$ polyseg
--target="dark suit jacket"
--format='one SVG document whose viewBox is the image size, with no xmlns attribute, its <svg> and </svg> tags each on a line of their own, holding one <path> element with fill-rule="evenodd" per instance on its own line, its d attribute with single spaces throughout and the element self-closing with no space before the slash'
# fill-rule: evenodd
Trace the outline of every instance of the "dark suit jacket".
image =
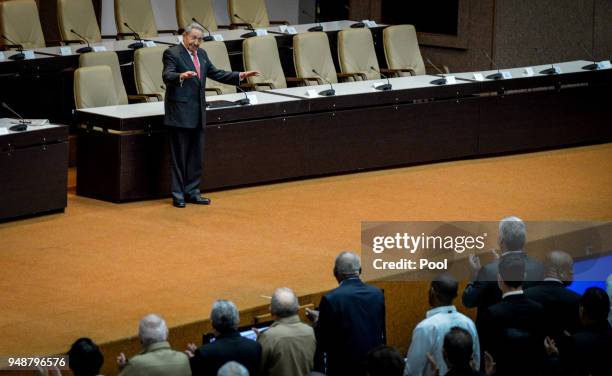
<svg viewBox="0 0 612 376">
<path fill-rule="evenodd" d="M 543 281 L 538 285 L 525 290 L 526 297 L 543 305 L 546 320 L 545 325 L 545 334 L 551 336 L 558 342 L 565 330 L 574 334 L 580 325 L 579 310 L 579 303 L 580 295 L 568 289 L 561 283 L 554 281 Z"/>
<path fill-rule="evenodd" d="M 197 53 L 200 64 L 202 79 L 192 78 L 180 82 L 180 74 L 189 71 L 196 71 L 190 54 L 183 45 L 179 44 L 164 51 L 163 58 L 163 80 L 166 86 L 165 103 L 165 114 L 164 123 L 169 126 L 194 129 L 204 125 L 206 118 L 206 101 L 204 92 L 205 88 L 205 78 L 208 77 L 217 81 L 231 85 L 239 85 L 239 72 L 229 72 L 217 69 L 209 59 L 205 51 L 200 48 Z"/>
<path fill-rule="evenodd" d="M 527 298 L 523 294 L 508 296 L 498 303 L 488 308 L 483 314 L 483 327 L 479 334 L 483 351 L 488 351 L 493 357 L 497 365 L 497 371 L 496 376 L 536 375 L 540 372 L 544 357 L 543 343 L 544 339 L 543 327 L 544 319 L 544 310 L 542 305 Z"/>
<path fill-rule="evenodd" d="M 479 331 L 482 326 L 482 312 L 487 308 L 501 301 L 502 295 L 497 283 L 498 265 L 500 260 L 494 260 L 481 268 L 476 279 L 468 284 L 463 293 L 462 300 L 463 305 L 468 308 L 478 307 L 475 325 Z M 524 285 L 524 289 L 537 285 L 544 277 L 544 268 L 543 264 L 536 260 L 531 258 L 524 253 L 521 253 L 525 259 L 526 275 L 526 280 Z"/>
<path fill-rule="evenodd" d="M 587 376 L 585 375 L 598 376 L 610 375 L 612 369 L 610 357 L 612 354 L 612 329 L 610 325 L 606 320 L 602 322 L 588 325 L 583 328 L 573 336 L 573 348 L 567 349 L 570 351 L 563 351 L 560 348 L 562 358 L 568 355 L 573 355 L 573 362 L 574 375 Z"/>
<path fill-rule="evenodd" d="M 365 284 L 358 278 L 343 280 L 340 286 L 327 294 L 322 298 L 319 308 L 320 313 L 315 330 L 315 334 L 317 341 L 317 354 L 315 358 L 315 368 L 320 371 L 324 371 L 328 376 L 345 375 L 365 375 L 365 369 L 363 365 L 367 352 L 373 348 L 385 343 L 385 304 L 382 290 Z M 325 355 L 326 368 L 323 363 L 323 355 Z"/>
<path fill-rule="evenodd" d="M 241 364 L 248 369 L 250 375 L 257 376 L 259 373 L 262 351 L 261 346 L 258 342 L 242 337 L 238 331 L 227 334 L 218 335 L 213 343 L 202 345 L 196 352 L 194 357 L 190 359 L 192 374 L 194 376 L 216 376 L 219 368 L 229 361 L 235 361 Z"/>
</svg>

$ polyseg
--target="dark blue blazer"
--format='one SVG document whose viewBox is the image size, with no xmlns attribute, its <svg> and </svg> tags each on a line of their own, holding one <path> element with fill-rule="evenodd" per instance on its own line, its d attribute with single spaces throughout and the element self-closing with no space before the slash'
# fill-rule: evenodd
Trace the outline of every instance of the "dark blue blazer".
<svg viewBox="0 0 612 376">
<path fill-rule="evenodd" d="M 315 363 L 317 370 L 325 371 L 328 376 L 341 375 L 362 375 L 366 373 L 363 365 L 367 352 L 377 346 L 385 343 L 385 305 L 383 292 L 378 288 L 365 284 L 358 278 L 344 280 L 341 285 L 324 296 L 321 301 L 319 308 L 320 313 L 315 329 L 315 333 L 317 341 L 317 352 Z"/>
<path fill-rule="evenodd" d="M 179 44 L 164 51 L 163 58 L 163 80 L 166 86 L 164 123 L 169 126 L 194 129 L 203 126 L 206 120 L 205 77 L 230 85 L 239 85 L 239 72 L 229 72 L 217 69 L 209 59 L 205 50 L 199 48 L 197 53 L 200 64 L 201 79 L 193 78 L 180 82 L 180 74 L 189 71 L 196 71 L 193 62 L 189 53 L 183 45 Z"/>
<path fill-rule="evenodd" d="M 229 361 L 235 361 L 243 365 L 249 371 L 250 375 L 256 376 L 259 372 L 262 352 L 261 346 L 258 342 L 242 337 L 238 331 L 224 334 L 217 336 L 214 342 L 201 346 L 190 360 L 191 369 L 194 376 L 216 376 L 219 368 Z"/>
</svg>

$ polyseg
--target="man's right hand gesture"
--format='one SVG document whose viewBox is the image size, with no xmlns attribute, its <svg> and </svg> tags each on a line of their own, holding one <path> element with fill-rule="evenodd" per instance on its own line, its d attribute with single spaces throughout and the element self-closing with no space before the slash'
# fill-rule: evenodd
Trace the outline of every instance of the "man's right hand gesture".
<svg viewBox="0 0 612 376">
<path fill-rule="evenodd" d="M 180 73 L 180 80 L 183 81 L 188 80 L 186 79 L 192 78 L 197 76 L 197 73 L 192 71 L 188 71 L 186 72 Z"/>
</svg>

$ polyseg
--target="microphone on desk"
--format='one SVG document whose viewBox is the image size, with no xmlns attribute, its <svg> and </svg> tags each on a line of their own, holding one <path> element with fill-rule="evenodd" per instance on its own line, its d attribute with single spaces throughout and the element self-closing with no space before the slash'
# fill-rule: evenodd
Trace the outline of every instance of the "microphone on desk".
<svg viewBox="0 0 612 376">
<path fill-rule="evenodd" d="M 9 130 L 18 132 L 27 130 L 27 125 L 32 123 L 30 122 L 32 121 L 24 119 L 21 115 L 14 110 L 4 102 L 0 104 L 6 109 L 19 118 L 19 123 L 16 125 L 9 127 Z"/>
<path fill-rule="evenodd" d="M 488 79 L 497 80 L 498 80 L 504 77 L 501 73 L 499 68 L 495 62 L 488 54 L 484 49 L 480 49 L 481 53 L 490 61 L 497 70 L 497 73 L 491 74 L 485 77 Z"/>
<path fill-rule="evenodd" d="M 552 75 L 557 74 L 557 70 L 554 65 L 554 63 L 552 63 L 550 68 L 545 69 L 539 72 L 541 74 L 548 75 Z M 534 48 L 536 55 L 539 55 L 540 50 L 539 52 L 538 48 Z"/>
<path fill-rule="evenodd" d="M 365 27 L 365 23 L 361 22 L 357 22 L 352 24 L 349 26 L 352 28 L 363 28 Z"/>
<path fill-rule="evenodd" d="M 333 96 L 335 95 L 335 91 L 331 82 L 324 77 L 320 74 L 313 68 L 312 71 L 313 73 L 322 79 L 327 83 L 330 85 L 330 89 L 324 90 L 318 93 L 319 95 L 324 96 Z"/>
<path fill-rule="evenodd" d="M 194 22 L 203 28 L 208 32 L 208 36 L 204 37 L 203 40 L 204 42 L 208 42 L 214 40 L 209 29 L 201 23 L 194 17 L 192 17 L 192 21 Z"/>
<path fill-rule="evenodd" d="M 392 86 L 390 82 L 389 77 L 384 74 L 379 70 L 375 68 L 372 66 L 370 66 L 370 69 L 380 74 L 381 76 L 387 80 L 387 84 L 385 84 L 373 87 L 377 90 L 383 91 L 387 91 L 392 89 Z"/>
<path fill-rule="evenodd" d="M 122 23 L 131 31 L 132 31 L 133 35 L 136 39 L 139 42 L 130 43 L 132 44 L 128 45 L 128 48 L 133 49 L 137 49 L 142 48 L 145 46 L 144 45 L 141 38 L 138 33 L 127 24 L 127 22 Z"/>
<path fill-rule="evenodd" d="M 70 29 L 70 32 L 74 34 L 80 38 L 82 42 L 83 41 L 86 42 L 87 46 L 88 47 L 83 47 L 76 50 L 77 53 L 87 53 L 93 51 L 88 40 L 83 36 L 75 31 L 74 29 Z"/>
<path fill-rule="evenodd" d="M 235 17 L 247 25 L 247 29 L 251 31 L 242 35 L 241 34 L 241 38 L 249 38 L 257 36 L 257 34 L 252 24 L 249 22 L 240 17 L 238 14 L 234 13 L 234 17 Z"/>
<path fill-rule="evenodd" d="M 445 85 L 447 82 L 446 78 L 444 77 L 437 79 L 430 82 L 430 84 L 439 85 Z M 444 74 L 429 58 L 425 57 L 426 62 L 432 66 L 440 75 L 444 75 Z"/>
<path fill-rule="evenodd" d="M 12 44 L 8 47 L 18 48 L 18 53 L 10 56 L 9 57 L 10 60 L 20 61 L 25 59 L 25 55 L 23 52 L 23 46 L 14 42 L 10 39 L 4 35 L 2 34 L 0 37 L 5 40 Z"/>
<path fill-rule="evenodd" d="M 314 22 L 319 24 L 318 26 L 314 26 L 308 29 L 309 32 L 318 32 L 323 31 L 323 27 L 321 23 L 316 16 L 314 16 L 308 12 L 307 12 L 304 10 L 302 10 L 301 13 L 309 17 L 313 18 Z"/>
<path fill-rule="evenodd" d="M 591 59 L 591 60 L 593 63 L 586 65 L 581 68 L 584 70 L 597 70 L 600 68 L 599 67 L 595 58 L 594 57 L 593 53 L 589 52 L 584 46 L 582 43 L 578 42 L 578 44 L 586 53 Z"/>
<path fill-rule="evenodd" d="M 245 96 L 246 97 L 235 102 L 237 104 L 243 106 L 241 105 L 246 105 L 250 104 L 250 100 L 248 97 L 247 93 L 241 87 L 237 86 L 235 87 L 243 93 L 244 93 Z"/>
</svg>

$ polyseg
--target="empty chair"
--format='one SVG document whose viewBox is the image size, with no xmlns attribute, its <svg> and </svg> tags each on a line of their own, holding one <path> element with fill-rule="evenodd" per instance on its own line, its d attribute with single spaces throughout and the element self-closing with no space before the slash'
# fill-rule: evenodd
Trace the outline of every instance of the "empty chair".
<svg viewBox="0 0 612 376">
<path fill-rule="evenodd" d="M 344 73 L 357 74 L 364 80 L 373 80 L 380 79 L 380 74 L 378 73 L 379 67 L 374 47 L 372 35 L 369 29 L 364 28 L 362 29 L 349 29 L 343 30 L 338 33 L 338 54 L 341 71 Z M 371 70 L 372 66 L 376 70 Z"/>
<path fill-rule="evenodd" d="M 298 78 L 304 79 L 313 84 L 322 84 L 328 81 L 333 83 L 337 83 L 339 78 L 343 79 L 355 77 L 351 74 L 337 73 L 334 64 L 332 57 L 327 34 L 323 32 L 311 32 L 307 33 L 298 34 L 293 37 L 293 48 L 295 71 Z M 312 71 L 315 70 L 318 74 L 324 78 L 323 80 Z"/>
<path fill-rule="evenodd" d="M 157 100 L 162 101 L 165 93 L 165 86 L 162 77 L 163 65 L 162 58 L 166 47 L 159 46 L 157 47 L 139 49 L 134 51 L 134 74 L 137 92 L 143 95 L 155 95 Z"/>
<path fill-rule="evenodd" d="M 100 42 L 102 38 L 95 14 L 93 4 L 91 0 L 57 0 L 57 9 L 58 25 L 62 41 L 67 42 L 80 41 L 80 37 L 70 31 L 73 30 L 84 37 L 88 42 L 93 43 Z"/>
<path fill-rule="evenodd" d="M 118 104 L 127 104 L 131 101 L 145 101 L 151 97 L 158 97 L 154 94 L 127 95 L 122 77 L 118 58 L 116 53 L 111 51 L 106 51 L 102 52 L 94 52 L 81 54 L 79 58 L 79 67 L 103 66 L 107 66 L 110 68 L 112 75 L 112 80 Z"/>
<path fill-rule="evenodd" d="M 111 69 L 106 65 L 86 67 L 76 69 L 74 73 L 74 96 L 75 104 L 77 109 L 89 108 L 116 105 L 120 104 L 115 91 Z"/>
<path fill-rule="evenodd" d="M 228 8 L 229 18 L 233 26 L 246 26 L 245 21 L 254 27 L 258 27 L 265 28 L 270 26 L 270 24 L 288 24 L 288 21 L 270 21 L 269 19 L 268 12 L 265 0 L 228 0 Z M 240 18 L 236 17 L 237 14 Z"/>
<path fill-rule="evenodd" d="M 132 37 L 132 31 L 124 25 L 126 23 L 139 34 L 141 38 L 158 36 L 158 33 L 175 33 L 175 30 L 157 30 L 155 19 L 150 0 L 114 0 L 115 18 L 117 28 L 118 36 L 125 37 L 127 36 Z"/>
<path fill-rule="evenodd" d="M 37 5 L 35 0 L 14 0 L 10 1 L 0 1 L 0 34 L 4 35 L 15 43 L 20 45 L 25 49 L 42 48 L 46 45 L 41 25 Z M 8 41 L 0 40 L 0 43 L 5 45 L 10 44 Z"/>
<path fill-rule="evenodd" d="M 176 10 L 177 22 L 179 29 L 183 30 L 192 23 L 194 18 L 212 32 L 217 30 L 219 27 L 216 20 L 212 2 L 212 0 L 176 0 Z"/>
<path fill-rule="evenodd" d="M 228 53 L 225 43 L 217 41 L 210 41 L 202 44 L 201 46 L 207 53 L 208 57 L 214 66 L 225 71 L 232 71 Z M 234 93 L 236 93 L 237 90 L 235 86 L 224 84 L 206 77 L 206 87 L 207 95 Z"/>
<path fill-rule="evenodd" d="M 401 75 L 408 72 L 411 75 L 422 75 L 426 74 L 425 66 L 421 55 L 417 38 L 416 31 L 413 25 L 397 25 L 388 27 L 383 30 L 383 42 L 388 71 Z"/>
<path fill-rule="evenodd" d="M 303 82 L 305 81 L 294 77 L 285 77 L 280 60 L 276 39 L 270 35 L 249 38 L 243 41 L 243 62 L 246 71 L 259 71 L 261 75 L 248 78 L 250 86 L 258 90 L 262 90 L 283 88 L 287 88 L 287 82 Z"/>
</svg>

